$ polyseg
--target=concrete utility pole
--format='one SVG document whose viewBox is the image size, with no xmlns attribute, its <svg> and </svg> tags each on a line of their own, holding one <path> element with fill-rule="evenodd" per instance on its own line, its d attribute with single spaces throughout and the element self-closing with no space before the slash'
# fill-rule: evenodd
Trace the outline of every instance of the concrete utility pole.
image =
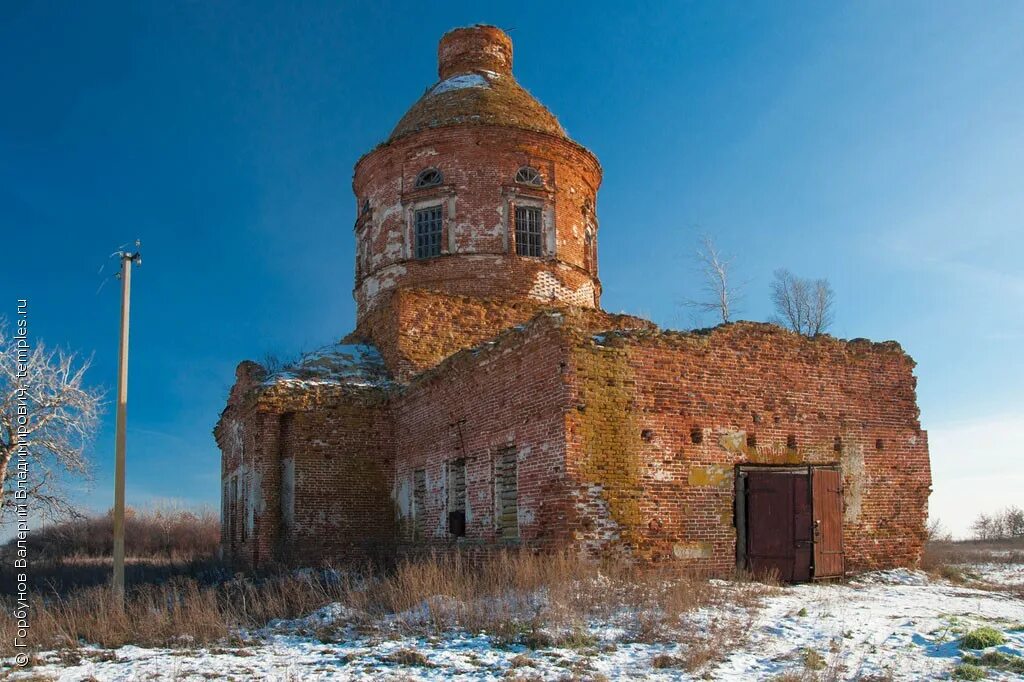
<svg viewBox="0 0 1024 682">
<path fill-rule="evenodd" d="M 113 569 L 112 586 L 115 597 L 123 608 L 125 587 L 124 568 L 125 553 L 124 548 L 125 486 L 127 392 L 131 267 L 133 263 L 141 265 L 141 255 L 137 249 L 134 253 L 126 251 L 119 252 L 121 264 L 120 275 L 122 286 L 118 389 L 116 416 L 115 457 L 115 481 L 113 523 Z M 136 240 L 136 248 L 140 244 Z"/>
</svg>

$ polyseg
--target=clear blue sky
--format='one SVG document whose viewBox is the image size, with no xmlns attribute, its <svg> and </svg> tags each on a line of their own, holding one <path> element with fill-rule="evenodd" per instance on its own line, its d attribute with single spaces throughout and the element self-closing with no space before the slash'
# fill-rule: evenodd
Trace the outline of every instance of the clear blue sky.
<svg viewBox="0 0 1024 682">
<path fill-rule="evenodd" d="M 976 511 L 1024 501 L 1024 360 L 1024 40 L 1024 4 L 1019 2 L 669 3 L 623 12 L 620 3 L 513 3 L 488 9 L 466 3 L 22 2 L 1 4 L 0 225 L 3 237 L 0 314 L 13 315 L 15 298 L 29 298 L 33 335 L 96 355 L 89 380 L 114 390 L 119 287 L 96 273 L 116 246 L 141 237 L 145 262 L 134 279 L 128 502 L 141 506 L 160 498 L 216 505 L 220 464 L 211 433 L 239 360 L 274 353 L 286 356 L 343 336 L 354 324 L 351 169 L 436 77 L 436 41 L 450 27 L 479 22 L 498 24 L 513 35 L 517 76 L 605 166 L 605 181 L 598 200 L 605 308 L 642 314 L 669 328 L 692 325 L 678 303 L 697 287 L 691 255 L 697 233 L 711 233 L 750 283 L 741 317 L 763 321 L 770 313 L 766 286 L 775 267 L 830 278 L 838 295 L 837 336 L 898 339 L 917 360 L 922 421 L 931 434 L 937 514 L 959 531 Z M 94 450 L 97 482 L 79 500 L 96 510 L 110 506 L 113 411 L 110 407 Z"/>
</svg>

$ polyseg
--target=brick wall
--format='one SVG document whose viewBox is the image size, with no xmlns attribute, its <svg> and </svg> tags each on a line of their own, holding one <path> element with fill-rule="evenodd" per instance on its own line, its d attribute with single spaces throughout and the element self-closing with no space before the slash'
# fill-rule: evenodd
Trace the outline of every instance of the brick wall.
<svg viewBox="0 0 1024 682">
<path fill-rule="evenodd" d="M 659 332 L 635 318 L 576 310 L 546 311 L 475 348 L 460 351 L 391 391 L 339 389 L 271 390 L 246 403 L 244 371 L 218 429 L 226 475 L 248 472 L 256 494 L 254 527 L 245 543 L 240 537 L 241 510 L 224 545 L 231 556 L 255 563 L 274 557 L 307 563 L 393 551 L 395 546 L 484 548 L 502 546 L 494 480 L 510 447 L 516 451 L 517 543 L 541 547 L 574 546 L 594 554 L 623 553 L 646 560 L 667 560 L 715 573 L 731 572 L 735 560 L 734 481 L 736 465 L 839 464 L 844 475 L 844 542 L 849 571 L 916 564 L 922 549 L 930 481 L 926 436 L 918 422 L 912 360 L 894 343 L 807 339 L 770 325 L 739 323 L 697 333 Z M 456 541 L 449 534 L 451 462 L 465 464 L 466 538 Z M 422 472 L 422 495 L 415 495 L 417 472 Z"/>
<path fill-rule="evenodd" d="M 918 422 L 912 361 L 895 343 L 845 342 L 829 338 L 807 339 L 770 325 L 738 323 L 703 333 L 614 334 L 595 338 L 577 332 L 571 362 L 576 410 L 570 413 L 568 432 L 569 472 L 580 485 L 577 525 L 582 543 L 596 552 L 627 544 L 637 555 L 653 559 L 677 558 L 689 565 L 717 573 L 732 569 L 736 539 L 733 516 L 735 466 L 739 464 L 839 464 L 843 470 L 845 501 L 844 536 L 848 570 L 916 564 L 923 545 L 930 477 L 926 437 Z"/>
<path fill-rule="evenodd" d="M 558 135 L 499 126 L 473 125 L 423 130 L 391 142 L 363 157 L 357 164 L 353 184 L 358 209 L 356 225 L 357 254 L 355 295 L 360 319 L 377 306 L 383 295 L 396 288 L 406 286 L 488 298 L 551 301 L 594 307 L 599 303 L 600 285 L 597 274 L 596 245 L 597 234 L 596 197 L 602 174 L 595 156 L 575 143 Z M 440 205 L 443 212 L 442 256 L 421 260 L 413 258 L 412 211 L 428 205 Z M 515 249 L 514 208 L 517 204 L 540 207 L 544 224 L 543 257 L 518 256 Z M 416 190 L 415 177 L 426 168 L 437 168 L 445 176 L 442 185 Z M 525 165 L 540 170 L 545 184 L 537 188 L 515 182 L 516 172 Z"/>
<path fill-rule="evenodd" d="M 390 551 L 396 537 L 394 526 L 396 516 L 390 495 L 394 464 L 393 434 L 385 391 L 365 387 L 323 384 L 261 385 L 266 373 L 256 363 L 246 362 L 239 366 L 236 382 L 214 434 L 222 451 L 222 547 L 225 557 L 241 565 L 257 566 L 275 562 L 310 565 L 328 561 L 371 557 Z"/>
<path fill-rule="evenodd" d="M 495 468 L 506 448 L 514 448 L 517 454 L 519 539 L 528 545 L 544 545 L 566 540 L 566 496 L 564 464 L 565 348 L 553 324 L 534 324 L 524 329 L 506 332 L 485 348 L 462 352 L 414 380 L 393 405 L 396 446 L 395 498 L 403 518 L 410 521 L 415 471 L 423 470 L 426 478 L 425 508 L 419 524 L 425 530 L 420 544 L 448 546 L 454 543 L 447 530 L 447 463 L 458 458 L 466 461 L 467 509 L 466 537 L 458 543 L 464 546 L 496 541 L 498 523 L 495 517 Z"/>
<path fill-rule="evenodd" d="M 283 417 L 281 469 L 292 477 L 294 506 L 282 526 L 282 559 L 289 563 L 313 565 L 321 562 L 384 556 L 393 552 L 396 516 L 390 495 L 394 467 L 393 432 L 385 396 L 377 390 L 352 392 L 343 398 L 316 409 L 286 413 Z M 284 476 L 281 487 L 288 491 L 287 480 Z"/>
</svg>

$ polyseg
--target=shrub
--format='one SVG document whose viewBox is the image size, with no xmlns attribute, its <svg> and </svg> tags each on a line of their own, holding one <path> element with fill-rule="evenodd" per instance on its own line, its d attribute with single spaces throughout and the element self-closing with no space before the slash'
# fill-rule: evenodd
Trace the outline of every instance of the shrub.
<svg viewBox="0 0 1024 682">
<path fill-rule="evenodd" d="M 803 649 L 802 658 L 805 667 L 809 670 L 821 670 L 825 668 L 827 664 L 823 656 L 815 650 L 809 647 Z"/>
<path fill-rule="evenodd" d="M 679 657 L 666 654 L 659 654 L 653 658 L 651 664 L 654 669 L 666 669 L 683 667 L 685 663 L 684 659 Z"/>
<path fill-rule="evenodd" d="M 381 658 L 383 660 L 398 665 L 428 667 L 434 667 L 424 654 L 415 650 L 406 648 L 401 648 Z"/>
<path fill-rule="evenodd" d="M 992 627 L 985 626 L 972 631 L 963 637 L 961 644 L 961 649 L 982 649 L 1003 644 L 1005 640 L 1004 634 Z"/>
<path fill-rule="evenodd" d="M 981 680 L 987 677 L 987 671 L 982 667 L 968 663 L 961 663 L 954 668 L 952 675 L 953 679 L 970 680 Z"/>
<path fill-rule="evenodd" d="M 999 651 L 991 651 L 985 653 L 979 657 L 968 655 L 963 658 L 964 663 L 975 665 L 982 665 L 1004 671 L 1020 674 L 1024 674 L 1024 658 Z"/>
</svg>

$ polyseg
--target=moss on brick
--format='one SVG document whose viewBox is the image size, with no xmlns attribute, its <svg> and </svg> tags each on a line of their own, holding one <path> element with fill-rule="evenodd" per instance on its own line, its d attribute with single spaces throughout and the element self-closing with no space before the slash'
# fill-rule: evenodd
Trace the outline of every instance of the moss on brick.
<svg viewBox="0 0 1024 682">
<path fill-rule="evenodd" d="M 641 478 L 641 439 L 633 409 L 635 384 L 626 349 L 614 349 L 583 342 L 574 348 L 573 358 L 578 380 L 577 386 L 580 408 L 575 414 L 574 421 L 583 445 L 583 451 L 576 466 L 583 483 L 600 485 L 602 498 L 607 502 L 610 516 L 620 528 L 622 539 L 636 548 L 642 543 L 641 527 L 645 523 L 640 504 L 643 493 Z"/>
</svg>

